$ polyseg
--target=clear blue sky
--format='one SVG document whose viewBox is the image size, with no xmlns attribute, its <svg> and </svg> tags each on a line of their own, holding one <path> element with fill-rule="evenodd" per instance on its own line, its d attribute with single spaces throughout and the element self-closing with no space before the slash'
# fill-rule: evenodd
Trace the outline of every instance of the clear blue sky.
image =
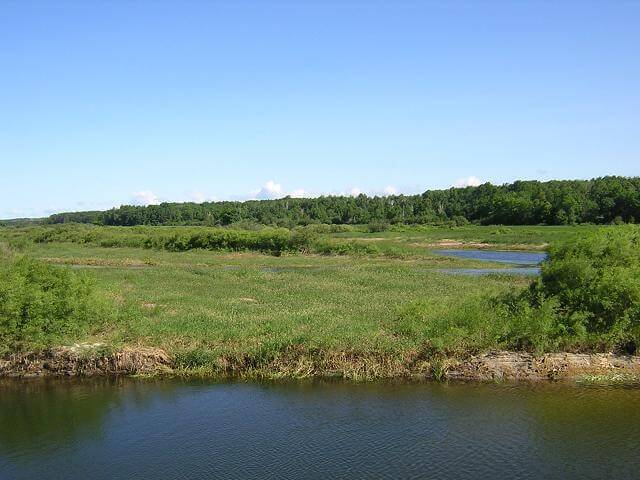
<svg viewBox="0 0 640 480">
<path fill-rule="evenodd" d="M 518 179 L 584 178 L 609 174 L 640 175 L 640 2 L 459 2 L 345 1 L 127 2 L 36 2 L 3 0 L 0 7 L 0 218 L 46 215 L 54 211 L 106 208 L 124 203 L 213 198 L 221 199 L 277 196 L 291 193 L 412 192 L 481 180 L 501 183 Z"/>
</svg>

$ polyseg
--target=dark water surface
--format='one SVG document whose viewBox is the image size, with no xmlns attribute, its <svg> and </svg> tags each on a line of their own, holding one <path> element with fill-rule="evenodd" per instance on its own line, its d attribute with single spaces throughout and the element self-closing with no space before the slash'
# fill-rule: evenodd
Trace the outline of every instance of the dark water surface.
<svg viewBox="0 0 640 480">
<path fill-rule="evenodd" d="M 490 268 L 457 268 L 439 269 L 445 273 L 479 276 L 495 273 L 514 275 L 534 276 L 540 274 L 540 268 L 537 266 L 544 261 L 547 253 L 541 252 L 507 251 L 493 250 L 439 249 L 432 251 L 440 255 L 491 262 L 510 264 L 513 267 L 504 269 Z"/>
<path fill-rule="evenodd" d="M 437 478 L 470 479 L 498 478 L 565 479 L 640 479 L 640 390 L 628 387 L 579 387 L 563 385 L 381 384 L 304 383 L 292 384 L 218 384 L 170 381 L 112 380 L 103 379 L 78 381 L 7 381 L 0 383 L 0 479 L 129 479 L 232 478 L 243 479 L 308 478 L 380 479 L 391 478 Z"/>
</svg>

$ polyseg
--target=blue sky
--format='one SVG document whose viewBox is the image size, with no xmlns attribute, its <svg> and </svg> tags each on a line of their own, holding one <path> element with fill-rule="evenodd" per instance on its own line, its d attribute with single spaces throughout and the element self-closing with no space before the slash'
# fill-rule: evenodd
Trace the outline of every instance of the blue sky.
<svg viewBox="0 0 640 480">
<path fill-rule="evenodd" d="M 108 208 L 122 204 L 188 200 L 264 198 L 292 194 L 415 192 L 481 181 L 500 183 L 520 179 L 587 178 L 609 174 L 640 175 L 640 2 L 397 2 L 365 1 L 249 2 L 38 2 L 3 0 L 0 11 L 0 218 L 46 215 L 56 211 Z"/>
</svg>

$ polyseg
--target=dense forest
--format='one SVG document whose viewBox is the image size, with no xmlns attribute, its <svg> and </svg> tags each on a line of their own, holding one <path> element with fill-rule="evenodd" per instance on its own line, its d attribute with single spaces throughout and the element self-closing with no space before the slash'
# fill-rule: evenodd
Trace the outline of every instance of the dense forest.
<svg viewBox="0 0 640 480">
<path fill-rule="evenodd" d="M 138 225 L 226 225 L 246 223 L 255 223 L 288 227 L 317 223 L 335 224 L 421 224 L 452 222 L 459 224 L 465 223 L 522 225 L 539 224 L 559 225 L 581 223 L 594 223 L 603 224 L 615 222 L 635 223 L 640 217 L 640 177 L 627 177 L 609 176 L 588 180 L 549 181 L 518 181 L 498 186 L 486 183 L 481 186 L 427 191 L 420 195 L 366 196 L 324 196 L 316 198 L 285 198 L 274 200 L 235 202 L 229 201 L 197 203 L 165 203 L 147 206 L 123 206 L 106 211 L 77 212 L 56 214 L 45 219 L 43 223 L 63 223 L 70 222 L 125 226 Z"/>
</svg>

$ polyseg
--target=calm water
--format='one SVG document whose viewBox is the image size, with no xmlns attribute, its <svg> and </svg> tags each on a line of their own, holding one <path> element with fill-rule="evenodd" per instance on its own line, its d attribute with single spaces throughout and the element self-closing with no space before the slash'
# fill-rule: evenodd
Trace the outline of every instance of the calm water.
<svg viewBox="0 0 640 480">
<path fill-rule="evenodd" d="M 497 273 L 517 275 L 534 276 L 540 273 L 538 265 L 544 261 L 547 253 L 541 252 L 505 251 L 493 250 L 470 250 L 448 249 L 439 249 L 432 252 L 442 255 L 491 262 L 503 263 L 513 265 L 513 267 L 504 269 L 488 268 L 459 268 L 441 269 L 440 271 L 447 273 L 477 276 Z"/>
<path fill-rule="evenodd" d="M 344 384 L 221 384 L 105 379 L 78 381 L 0 382 L 0 479 L 72 478 L 119 479 L 237 478 L 242 479 L 297 478 L 456 478 L 637 479 L 640 475 L 640 390 L 631 388 L 576 387 L 554 384 L 538 385 Z"/>
</svg>

